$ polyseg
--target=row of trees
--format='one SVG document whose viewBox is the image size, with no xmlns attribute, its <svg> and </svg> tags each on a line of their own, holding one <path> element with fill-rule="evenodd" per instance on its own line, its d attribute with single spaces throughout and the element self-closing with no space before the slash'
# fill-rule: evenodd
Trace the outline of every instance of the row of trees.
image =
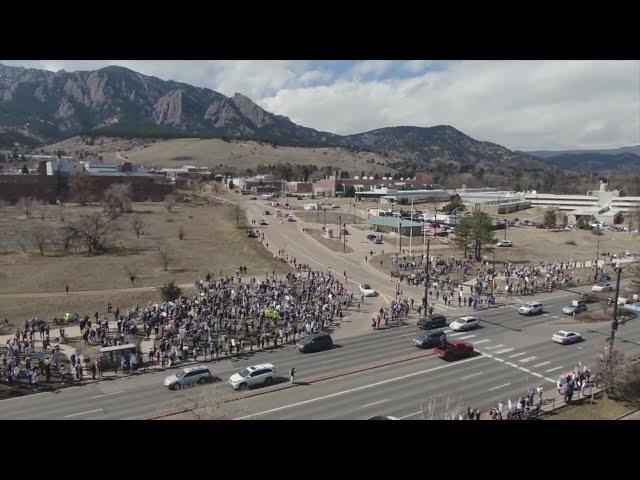
<svg viewBox="0 0 640 480">
<path fill-rule="evenodd" d="M 460 249 L 464 251 L 465 258 L 470 249 L 473 253 L 476 262 L 482 260 L 482 250 L 487 245 L 495 243 L 492 221 L 490 217 L 484 212 L 474 212 L 472 215 L 462 218 L 455 227 L 455 245 Z"/>
</svg>

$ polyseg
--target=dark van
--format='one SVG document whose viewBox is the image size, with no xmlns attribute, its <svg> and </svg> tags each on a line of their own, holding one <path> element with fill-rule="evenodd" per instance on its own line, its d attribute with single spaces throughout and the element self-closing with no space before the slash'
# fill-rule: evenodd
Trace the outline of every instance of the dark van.
<svg viewBox="0 0 640 480">
<path fill-rule="evenodd" d="M 420 329 L 427 330 L 446 327 L 447 325 L 445 316 L 438 314 L 428 315 L 418 320 L 417 325 Z"/>
<path fill-rule="evenodd" d="M 301 353 L 311 353 L 329 349 L 333 347 L 333 342 L 331 336 L 327 333 L 320 333 L 315 335 L 307 337 L 298 342 L 296 346 Z"/>
</svg>

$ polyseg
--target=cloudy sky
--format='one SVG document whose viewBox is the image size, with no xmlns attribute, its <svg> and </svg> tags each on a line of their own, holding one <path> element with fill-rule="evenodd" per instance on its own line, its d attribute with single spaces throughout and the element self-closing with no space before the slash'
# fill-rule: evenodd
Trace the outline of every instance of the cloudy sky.
<svg viewBox="0 0 640 480">
<path fill-rule="evenodd" d="M 210 88 L 226 95 L 240 92 L 250 97 L 268 111 L 288 116 L 298 124 L 340 134 L 358 133 L 382 127 L 404 125 L 427 126 L 449 124 L 477 139 L 495 142 L 512 149 L 524 150 L 590 148 L 611 148 L 640 144 L 640 64 L 636 61 L 303 61 L 54 61 L 0 61 L 6 65 L 18 65 L 51 70 L 89 70 L 113 64 L 127 67 L 145 74 Z"/>
</svg>

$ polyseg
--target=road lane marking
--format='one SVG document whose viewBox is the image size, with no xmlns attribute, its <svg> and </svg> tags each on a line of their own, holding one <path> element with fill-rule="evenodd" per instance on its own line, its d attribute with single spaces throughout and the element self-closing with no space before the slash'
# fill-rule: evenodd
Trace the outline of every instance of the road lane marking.
<svg viewBox="0 0 640 480">
<path fill-rule="evenodd" d="M 507 348 L 494 352 L 497 354 L 501 354 L 510 352 L 514 350 L 514 348 Z"/>
<path fill-rule="evenodd" d="M 518 365 L 515 364 L 511 362 L 505 362 L 505 364 L 516 368 L 519 368 Z"/>
<path fill-rule="evenodd" d="M 465 380 L 469 378 L 483 374 L 483 372 L 478 372 L 471 374 L 461 378 L 461 380 Z"/>
<path fill-rule="evenodd" d="M 344 357 L 339 357 L 341 358 L 337 358 L 320 362 L 321 364 L 325 364 L 334 362 L 342 360 L 344 360 Z"/>
<path fill-rule="evenodd" d="M 488 389 L 488 391 L 492 391 L 509 386 L 512 383 L 507 383 L 502 385 L 501 385 Z"/>
<path fill-rule="evenodd" d="M 480 340 L 473 343 L 476 345 L 484 343 L 492 341 L 488 339 L 482 339 L 484 340 Z"/>
<path fill-rule="evenodd" d="M 417 335 L 415 332 L 412 332 L 412 333 L 400 335 L 397 337 L 404 337 L 414 335 L 414 336 Z"/>
<path fill-rule="evenodd" d="M 90 397 L 92 399 L 99 398 L 107 396 L 115 395 L 121 393 L 125 392 L 123 391 L 118 391 L 109 393 L 106 394 L 98 395 Z"/>
<path fill-rule="evenodd" d="M 64 416 L 64 418 L 69 418 L 81 415 L 83 415 L 98 412 L 103 411 L 103 409 L 101 407 L 100 409 L 90 410 L 91 411 L 82 412 L 74 414 Z"/>
<path fill-rule="evenodd" d="M 551 379 L 547 377 L 544 377 L 544 379 L 552 383 L 556 383 L 556 381 Z"/>
<path fill-rule="evenodd" d="M 558 366 L 560 367 L 556 367 L 546 370 L 545 373 L 548 373 L 559 370 L 563 368 L 563 366 Z"/>
<path fill-rule="evenodd" d="M 499 348 L 504 347 L 504 344 L 500 344 L 495 346 L 486 347 L 486 350 L 493 350 Z M 495 353 L 497 353 L 496 351 Z"/>
<path fill-rule="evenodd" d="M 543 375 L 540 374 L 535 372 L 530 372 L 532 376 L 533 375 L 540 378 L 544 378 Z"/>
<path fill-rule="evenodd" d="M 542 366 L 547 365 L 551 363 L 550 361 L 547 361 L 534 365 L 534 368 L 537 368 Z"/>
<path fill-rule="evenodd" d="M 418 411 L 401 417 L 397 417 L 399 421 L 400 420 L 405 419 L 419 414 L 423 412 L 420 411 Z"/>
<path fill-rule="evenodd" d="M 523 371 L 527 373 L 531 373 L 531 371 L 523 367 L 517 367 L 522 371 Z"/>
<path fill-rule="evenodd" d="M 505 360 L 501 358 L 497 357 L 494 357 L 494 360 L 501 362 L 505 362 Z"/>
<path fill-rule="evenodd" d="M 538 357 L 534 356 L 532 356 L 522 359 L 520 359 L 519 362 L 523 363 L 527 363 L 531 361 L 536 359 Z"/>
<path fill-rule="evenodd" d="M 384 399 L 382 400 L 370 403 L 363 405 L 360 407 L 358 408 L 364 408 L 379 404 L 389 401 L 389 399 Z"/>
<path fill-rule="evenodd" d="M 551 315 L 547 313 L 544 313 L 543 316 L 550 317 L 551 317 Z"/>
<path fill-rule="evenodd" d="M 527 353 L 525 352 L 521 352 L 513 355 L 510 355 L 509 358 L 514 358 L 519 356 L 524 355 Z"/>
<path fill-rule="evenodd" d="M 476 337 L 476 335 L 474 334 L 470 334 L 472 335 L 467 335 L 460 337 L 459 336 L 459 340 L 463 340 Z"/>
<path fill-rule="evenodd" d="M 454 363 L 450 363 L 429 369 L 416 372 L 397 377 L 354 388 L 345 390 L 322 396 L 278 407 L 268 410 L 236 418 L 235 420 L 240 420 L 259 416 L 310 403 L 351 393 L 397 381 L 402 380 L 427 373 L 474 361 L 483 358 L 482 356 L 478 356 L 459 361 Z"/>
</svg>

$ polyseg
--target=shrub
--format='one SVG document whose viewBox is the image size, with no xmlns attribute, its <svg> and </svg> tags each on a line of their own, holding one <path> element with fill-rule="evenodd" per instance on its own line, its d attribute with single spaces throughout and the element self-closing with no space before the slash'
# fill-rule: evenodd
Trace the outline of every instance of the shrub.
<svg viewBox="0 0 640 480">
<path fill-rule="evenodd" d="M 172 281 L 159 288 L 162 299 L 166 302 L 172 301 L 177 299 L 182 295 L 182 290 L 176 285 L 174 281 Z"/>
<path fill-rule="evenodd" d="M 577 243 L 573 240 L 569 240 L 565 242 L 566 245 L 570 245 L 575 246 L 576 244 Z"/>
</svg>

